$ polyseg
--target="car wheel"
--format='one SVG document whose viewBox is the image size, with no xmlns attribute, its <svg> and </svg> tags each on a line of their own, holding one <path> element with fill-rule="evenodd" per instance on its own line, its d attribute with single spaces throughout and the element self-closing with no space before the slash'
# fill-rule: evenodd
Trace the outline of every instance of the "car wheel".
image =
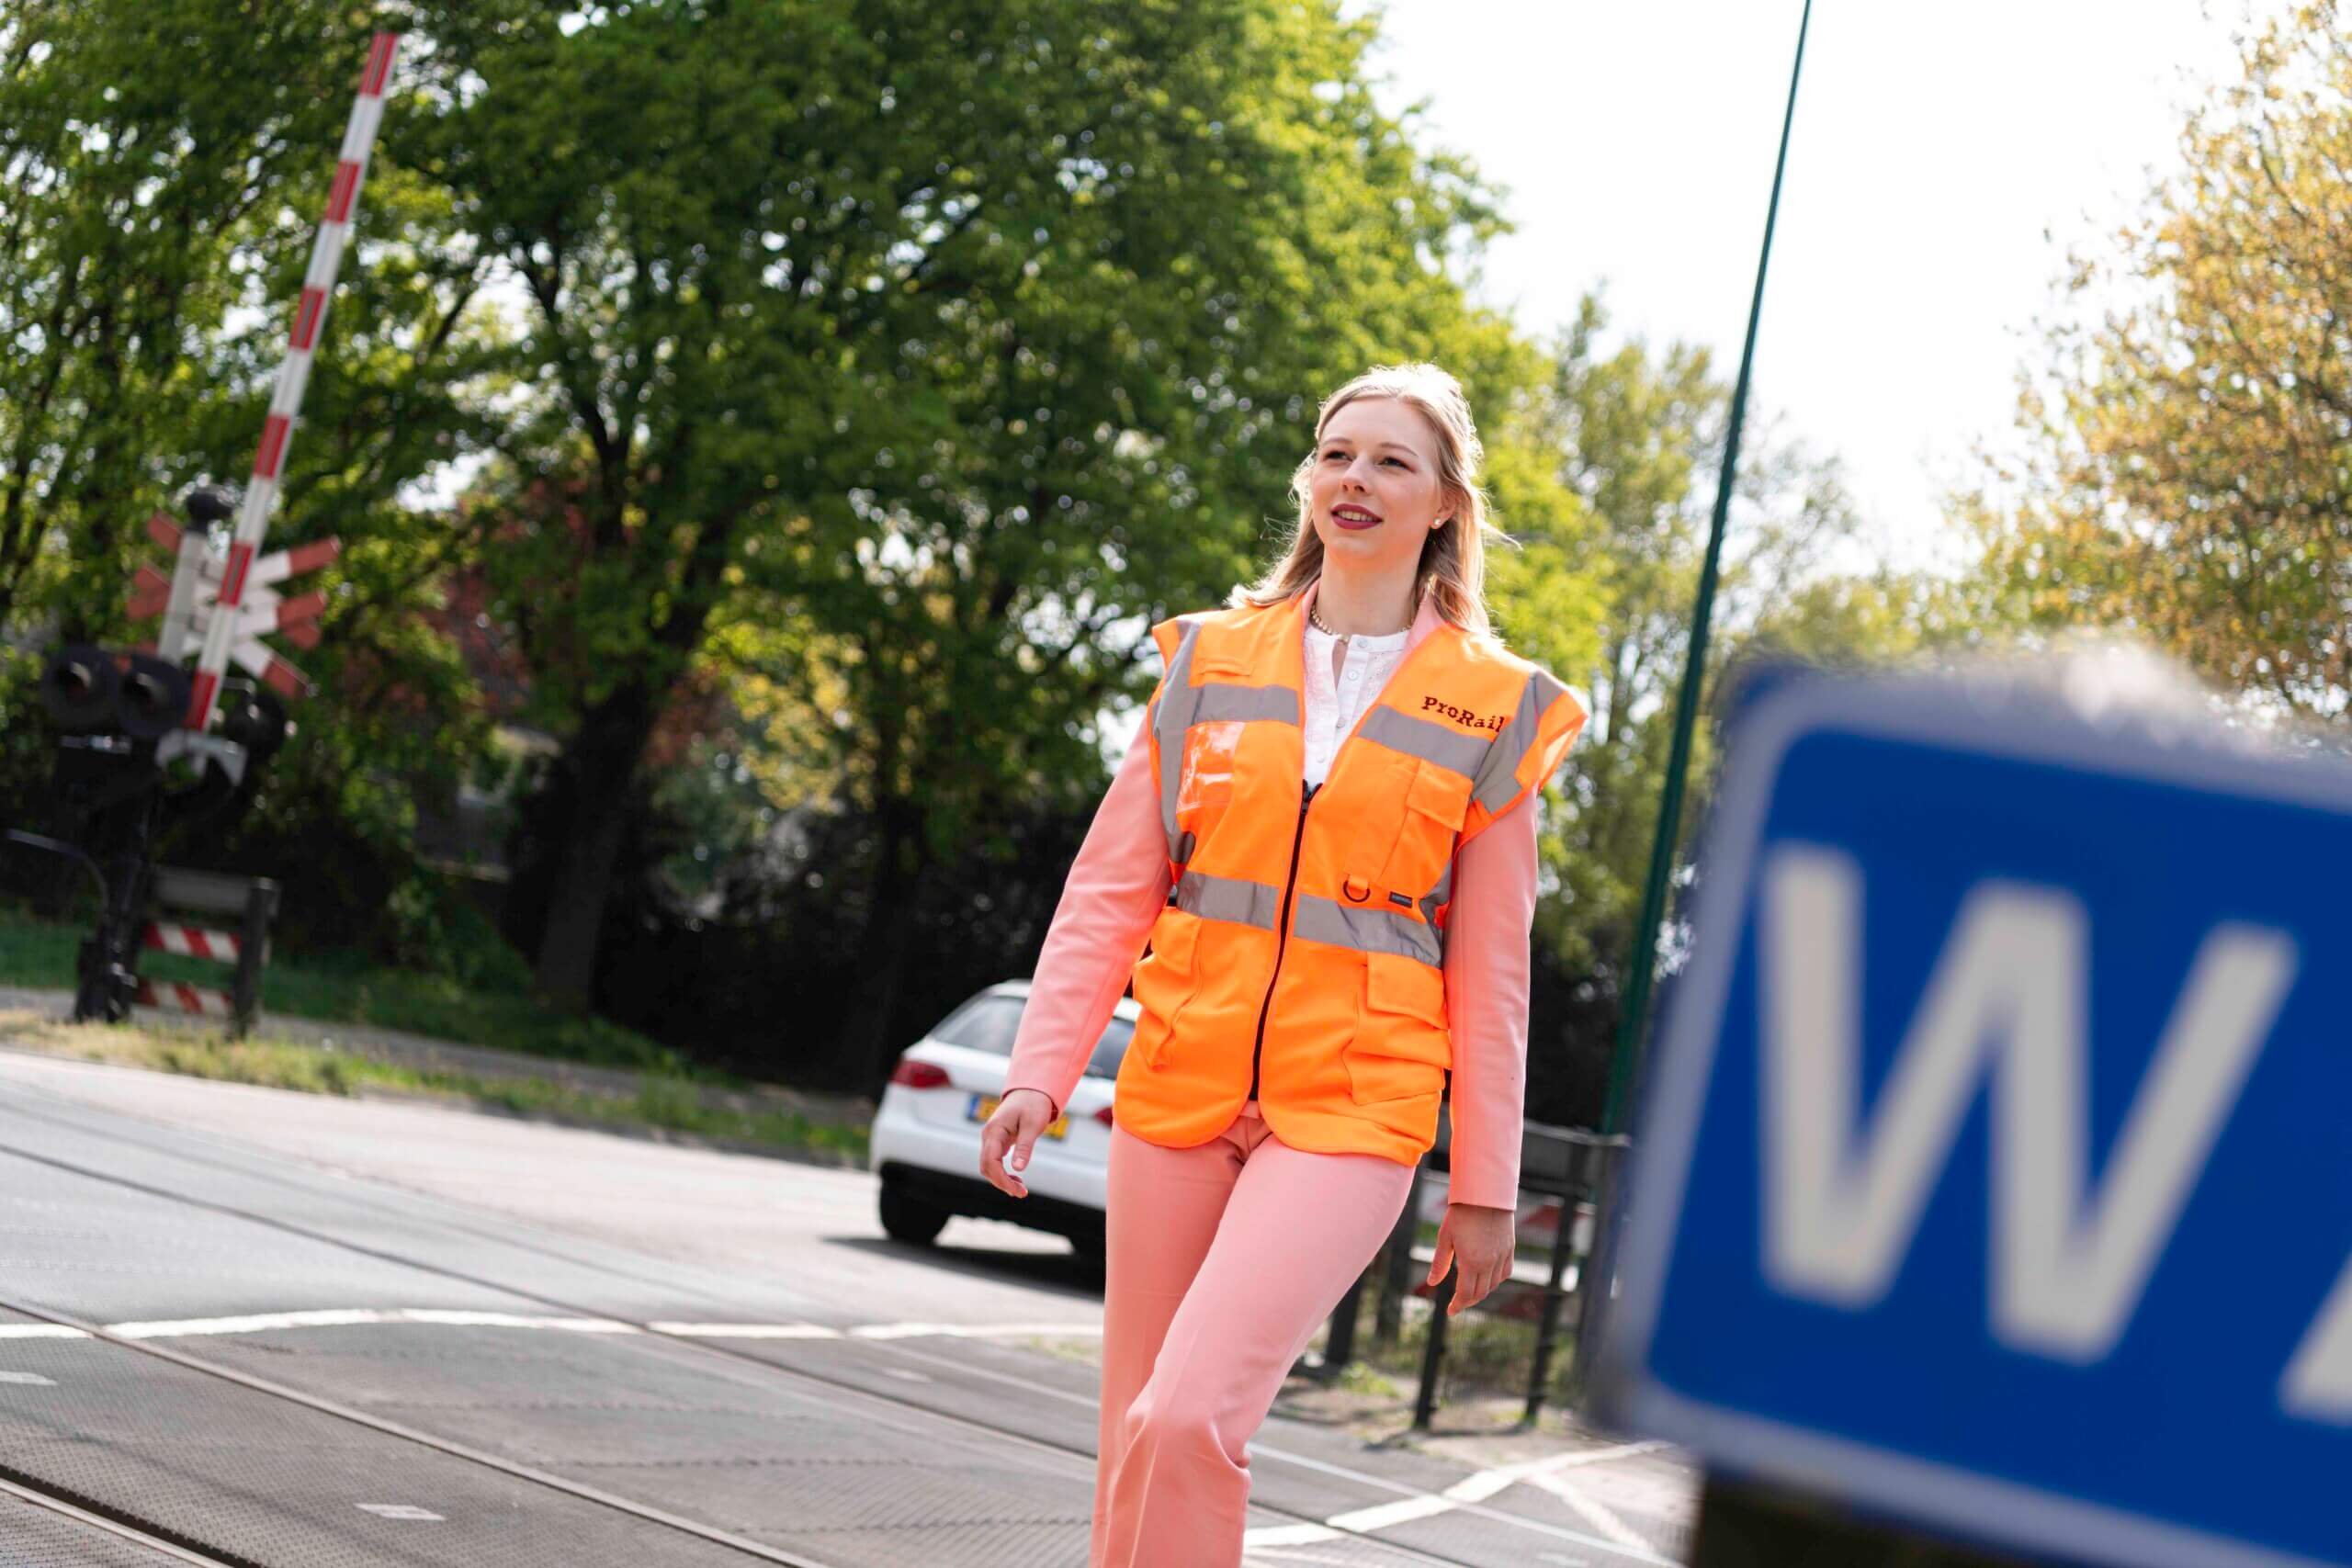
<svg viewBox="0 0 2352 1568">
<path fill-rule="evenodd" d="M 887 1235 L 895 1240 L 924 1247 L 933 1243 L 950 1216 L 945 1211 L 914 1199 L 894 1183 L 886 1182 L 881 1186 L 879 1199 L 879 1220 Z"/>
</svg>

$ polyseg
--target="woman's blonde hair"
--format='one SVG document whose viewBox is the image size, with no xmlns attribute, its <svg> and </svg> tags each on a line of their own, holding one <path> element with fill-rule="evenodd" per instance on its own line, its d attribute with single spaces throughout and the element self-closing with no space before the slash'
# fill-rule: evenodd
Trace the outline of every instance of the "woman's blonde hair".
<svg viewBox="0 0 2352 1568">
<path fill-rule="evenodd" d="M 1324 548 L 1311 523 L 1310 479 L 1326 428 L 1338 411 L 1358 399 L 1386 397 L 1404 401 L 1422 414 L 1437 437 L 1439 479 L 1452 514 L 1447 524 L 1430 530 L 1417 568 L 1412 600 L 1417 608 L 1424 592 L 1431 594 L 1443 619 L 1465 631 L 1493 636 L 1492 623 L 1484 600 L 1484 547 L 1488 536 L 1509 542 L 1487 520 L 1487 500 L 1478 481 L 1485 453 L 1457 378 L 1435 364 L 1418 362 L 1374 367 L 1343 385 L 1321 404 L 1311 447 L 1292 474 L 1291 490 L 1298 509 L 1295 524 L 1281 559 L 1255 583 L 1235 588 L 1230 604 L 1265 605 L 1293 598 L 1322 573 Z"/>
</svg>

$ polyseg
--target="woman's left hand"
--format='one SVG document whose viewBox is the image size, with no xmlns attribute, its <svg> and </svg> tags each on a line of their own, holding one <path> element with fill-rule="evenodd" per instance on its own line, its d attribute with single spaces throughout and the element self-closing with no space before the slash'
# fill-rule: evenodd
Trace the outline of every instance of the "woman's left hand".
<svg viewBox="0 0 2352 1568">
<path fill-rule="evenodd" d="M 1511 1209 L 1449 1202 L 1437 1239 L 1428 1283 L 1433 1287 L 1444 1278 L 1450 1261 L 1459 1267 L 1460 1271 L 1448 1315 L 1456 1315 L 1477 1303 L 1510 1274 L 1515 1250 L 1515 1212 Z"/>
</svg>

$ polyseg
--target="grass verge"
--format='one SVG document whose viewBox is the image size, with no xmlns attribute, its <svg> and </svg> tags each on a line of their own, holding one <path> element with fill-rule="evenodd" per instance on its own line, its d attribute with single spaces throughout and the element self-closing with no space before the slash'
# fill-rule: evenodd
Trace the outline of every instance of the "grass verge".
<svg viewBox="0 0 2352 1568">
<path fill-rule="evenodd" d="M 262 976 L 263 1011 L 334 1022 L 386 1027 L 460 1043 L 493 1047 L 571 1061 L 687 1076 L 688 1065 L 680 1055 L 643 1035 L 601 1019 L 576 1017 L 548 1008 L 523 989 L 469 987 L 455 979 L 384 967 L 354 954 L 272 955 Z M 69 988 L 74 985 L 75 954 L 86 926 L 36 919 L 20 905 L 0 903 L 0 985 Z M 139 969 L 146 978 L 226 987 L 229 972 L 223 965 L 151 951 L 141 954 Z"/>
<path fill-rule="evenodd" d="M 1441 1400 L 1502 1395 L 1523 1398 L 1532 1371 L 1536 1324 L 1475 1309 L 1449 1319 L 1441 1377 Z M 1410 1401 L 1417 1390 L 1433 1309 L 1430 1297 L 1414 1296 L 1402 1304 L 1396 1338 L 1385 1346 L 1378 1343 L 1374 1331 L 1374 1315 L 1369 1289 L 1360 1305 L 1354 1358 L 1342 1371 L 1338 1385 L 1352 1392 Z M 1575 1339 L 1565 1324 L 1547 1376 L 1547 1398 L 1555 1402 L 1567 1394 Z M 1312 1348 L 1321 1351 L 1330 1327 L 1327 1321 L 1311 1338 Z"/>
<path fill-rule="evenodd" d="M 77 1059 L 133 1066 L 199 1077 L 334 1095 L 394 1094 L 435 1098 L 538 1118 L 616 1130 L 673 1132 L 731 1145 L 862 1168 L 867 1160 L 867 1128 L 819 1122 L 789 1110 L 741 1110 L 705 1103 L 695 1080 L 662 1072 L 641 1072 L 634 1095 L 599 1095 L 539 1078 L 488 1078 L 450 1071 L 420 1071 L 338 1048 L 263 1038 L 236 1042 L 184 1030 L 143 1025 L 70 1024 L 29 1010 L 0 1010 L 0 1037 L 31 1049 Z"/>
</svg>

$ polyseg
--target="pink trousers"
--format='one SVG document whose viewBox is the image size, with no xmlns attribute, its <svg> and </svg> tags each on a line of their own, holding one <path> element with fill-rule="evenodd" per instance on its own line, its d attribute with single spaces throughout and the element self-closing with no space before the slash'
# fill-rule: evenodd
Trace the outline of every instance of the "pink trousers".
<svg viewBox="0 0 2352 1568">
<path fill-rule="evenodd" d="M 1250 1486 L 1248 1440 L 1262 1423 L 1288 1372 L 1347 1289 L 1370 1263 L 1402 1210 L 1412 1169 L 1377 1156 L 1301 1152 L 1277 1140 L 1250 1100 L 1223 1134 L 1194 1148 L 1163 1149 L 1114 1126 L 1108 1163 L 1106 1289 L 1099 1451 L 1090 1568 L 1239 1568 Z"/>
</svg>

